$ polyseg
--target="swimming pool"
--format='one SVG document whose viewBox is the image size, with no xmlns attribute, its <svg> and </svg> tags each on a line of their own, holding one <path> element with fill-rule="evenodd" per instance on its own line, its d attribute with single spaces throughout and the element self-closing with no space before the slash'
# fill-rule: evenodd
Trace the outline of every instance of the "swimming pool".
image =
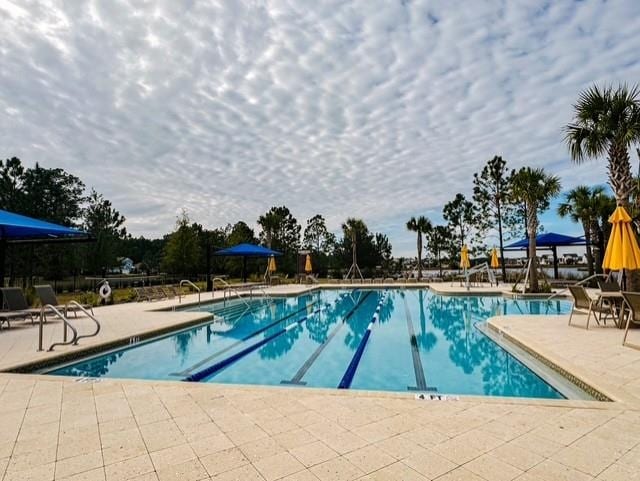
<svg viewBox="0 0 640 481">
<path fill-rule="evenodd" d="M 424 289 L 364 289 L 342 290 L 320 289 L 297 297 L 276 299 L 272 302 L 254 301 L 248 305 L 238 302 L 226 305 L 212 304 L 206 307 L 214 316 L 212 321 L 162 337 L 50 370 L 48 374 L 89 377 L 129 378 L 227 383 L 279 385 L 395 391 L 412 391 L 472 395 L 486 395 L 549 398 L 564 398 L 561 393 L 477 328 L 489 317 L 500 314 L 563 314 L 569 312 L 570 304 L 565 301 L 512 300 L 494 296 L 443 296 Z"/>
</svg>

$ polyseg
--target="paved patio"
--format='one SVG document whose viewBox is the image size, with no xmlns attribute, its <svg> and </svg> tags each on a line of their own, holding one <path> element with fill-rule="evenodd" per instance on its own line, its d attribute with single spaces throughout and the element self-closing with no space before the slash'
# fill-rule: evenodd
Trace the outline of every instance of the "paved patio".
<svg viewBox="0 0 640 481">
<path fill-rule="evenodd" d="M 166 382 L 104 380 L 81 382 L 72 378 L 0 373 L 0 478 L 4 480 L 250 480 L 463 480 L 578 481 L 595 479 L 608 481 L 640 479 L 640 351 L 620 347 L 621 330 L 597 327 L 587 331 L 566 326 L 567 316 L 507 316 L 490 320 L 496 329 L 539 351 L 579 377 L 585 378 L 610 394 L 617 402 L 569 401 L 468 397 L 446 401 L 416 400 L 413 395 L 278 387 L 257 387 Z M 158 303 L 99 308 L 97 315 L 106 322 L 100 341 L 133 335 L 141 329 L 154 329 L 172 322 L 194 322 L 193 313 L 144 313 L 148 307 L 166 307 Z M 1 331 L 0 342 L 3 366 L 41 357 L 22 340 L 22 356 L 17 347 L 5 348 L 11 331 Z M 634 332 L 632 342 L 640 343 L 640 333 Z"/>
</svg>

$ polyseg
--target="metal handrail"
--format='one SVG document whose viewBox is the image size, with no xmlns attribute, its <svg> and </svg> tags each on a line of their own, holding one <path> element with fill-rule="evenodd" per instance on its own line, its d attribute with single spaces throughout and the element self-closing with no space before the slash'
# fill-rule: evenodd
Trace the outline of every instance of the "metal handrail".
<svg viewBox="0 0 640 481">
<path fill-rule="evenodd" d="M 583 279 L 575 284 L 577 286 L 583 285 L 585 283 L 590 280 L 595 278 L 600 277 L 606 278 L 608 276 L 604 274 L 598 274 L 598 273 L 587 277 L 587 278 Z M 546 299 L 548 301 L 557 296 L 569 290 L 567 287 L 562 290 L 554 293 Z"/>
<path fill-rule="evenodd" d="M 39 325 L 39 332 L 38 351 L 42 351 L 43 337 L 43 324 L 45 316 L 45 310 L 50 310 L 63 321 L 64 328 L 63 333 L 63 342 L 54 343 L 49 346 L 48 351 L 53 351 L 54 346 L 76 344 L 78 336 L 78 332 L 64 315 L 54 306 L 50 304 L 41 306 Z M 67 327 L 73 332 L 73 338 L 69 341 L 67 341 Z"/>
<path fill-rule="evenodd" d="M 74 306 L 74 308 L 80 310 L 88 317 L 94 321 L 96 325 L 96 329 L 94 333 L 90 334 L 81 335 L 77 335 L 74 344 L 77 344 L 80 339 L 92 337 L 97 336 L 101 329 L 101 325 L 97 318 L 91 313 L 76 301 L 74 300 L 70 300 L 65 307 L 65 312 L 67 312 L 67 306 Z"/>
<path fill-rule="evenodd" d="M 241 292 L 223 279 L 219 277 L 214 277 L 212 280 L 212 298 L 215 294 L 215 282 L 218 281 L 222 283 L 225 287 L 223 291 L 223 306 L 226 306 L 226 301 L 227 297 L 226 294 L 228 290 L 235 292 L 236 295 L 247 307 L 251 307 L 249 303 L 245 300 Z"/>
<path fill-rule="evenodd" d="M 179 284 L 180 289 L 184 284 L 186 284 L 192 287 L 197 291 L 198 295 L 198 306 L 200 306 L 201 302 L 200 292 L 201 292 L 199 287 L 198 287 L 192 282 L 188 280 L 181 280 Z M 178 293 L 179 303 L 181 303 L 181 299 L 182 295 L 180 291 Z"/>
<path fill-rule="evenodd" d="M 254 288 L 258 290 L 262 293 L 262 300 L 267 299 L 269 303 L 273 302 L 273 298 L 268 294 L 266 292 L 263 288 L 259 286 L 257 286 L 250 288 L 250 294 Z"/>
</svg>

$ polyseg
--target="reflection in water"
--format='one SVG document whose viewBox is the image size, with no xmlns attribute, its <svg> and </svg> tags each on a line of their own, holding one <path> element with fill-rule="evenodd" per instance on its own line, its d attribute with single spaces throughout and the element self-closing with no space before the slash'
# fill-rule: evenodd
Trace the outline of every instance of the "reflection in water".
<svg viewBox="0 0 640 481">
<path fill-rule="evenodd" d="M 417 345 L 427 352 L 432 350 L 435 346 L 437 342 L 437 338 L 434 333 L 427 330 L 427 318 L 425 314 L 424 300 L 425 294 L 421 288 L 418 292 L 419 310 L 419 321 L 420 329 L 419 333 L 415 335 Z"/>
<path fill-rule="evenodd" d="M 197 333 L 203 328 L 195 328 L 177 334 L 173 337 L 176 353 L 180 355 L 183 360 L 188 356 L 189 352 L 189 345 L 193 337 L 197 336 Z"/>
<path fill-rule="evenodd" d="M 536 301 L 510 301 L 510 306 L 502 299 L 492 299 L 476 297 L 454 297 L 432 296 L 428 304 L 427 310 L 434 326 L 440 331 L 449 344 L 449 359 L 466 374 L 472 374 L 477 368 L 481 370 L 484 393 L 490 395 L 557 397 L 555 391 L 545 383 L 540 381 L 531 371 L 475 328 L 475 324 L 499 313 L 505 314 L 512 313 L 514 309 L 529 314 L 543 314 L 548 308 L 547 304 L 560 312 L 561 308 L 559 302 L 554 307 L 552 303 Z"/>
<path fill-rule="evenodd" d="M 57 374 L 72 376 L 78 376 L 82 377 L 86 376 L 95 377 L 102 377 L 109 373 L 109 367 L 117 361 L 123 354 L 122 350 L 121 352 L 117 352 L 96 358 L 77 365 L 61 369 Z"/>
<path fill-rule="evenodd" d="M 314 340 L 314 335 L 323 340 L 327 338 L 327 331 L 335 320 L 322 313 L 332 306 L 324 302 L 319 293 L 314 293 L 311 299 L 299 298 L 295 309 L 296 315 L 277 326 L 276 329 L 281 329 L 291 322 L 306 317 L 304 325 L 310 333 L 310 337 Z M 283 356 L 290 351 L 303 331 L 301 326 L 289 330 L 276 337 L 259 350 L 259 354 L 262 359 L 276 359 Z M 265 331 L 265 337 L 269 335 L 273 334 L 273 330 Z"/>
<path fill-rule="evenodd" d="M 260 357 L 264 359 L 275 359 L 280 357 L 287 353 L 293 346 L 300 335 L 301 331 L 300 326 L 295 328 L 291 329 L 276 337 L 259 350 Z"/>
<path fill-rule="evenodd" d="M 270 305 L 256 304 L 250 308 L 237 304 L 217 313 L 216 322 L 175 333 L 153 342 L 83 361 L 53 373 L 76 376 L 101 376 L 167 379 L 204 360 L 210 363 L 222 359 L 211 357 L 223 353 L 225 357 L 270 336 L 304 317 L 309 317 L 301 325 L 282 333 L 254 352 L 257 356 L 249 356 L 225 370 L 229 382 L 279 383 L 295 374 L 287 370 L 298 368 L 334 332 L 339 332 L 316 359 L 308 374 L 310 385 L 335 386 L 360 342 L 385 290 L 356 290 L 346 292 L 320 291 L 295 298 L 278 299 Z M 568 312 L 569 304 L 559 300 L 548 302 L 472 296 L 439 296 L 422 289 L 389 290 L 381 309 L 369 349 L 369 384 L 359 386 L 366 389 L 406 390 L 407 376 L 415 378 L 412 346 L 416 347 L 429 385 L 447 392 L 516 396 L 558 397 L 557 393 L 518 361 L 485 336 L 474 325 L 496 315 L 547 314 L 563 314 Z M 412 332 L 414 337 L 408 342 L 407 332 Z"/>
<path fill-rule="evenodd" d="M 356 291 L 352 293 L 344 293 L 340 295 L 334 303 L 325 303 L 323 311 L 319 315 L 315 315 L 306 322 L 306 327 L 310 338 L 317 343 L 321 344 L 327 340 L 329 331 L 334 324 L 345 317 L 348 313 L 360 300 L 365 294 L 361 291 Z"/>
<path fill-rule="evenodd" d="M 481 343 L 477 342 L 476 336 L 480 334 L 473 327 L 473 323 L 477 320 L 483 320 L 488 316 L 489 312 L 480 301 L 480 298 L 434 296 L 429 303 L 428 309 L 433 325 L 440 330 L 449 344 L 449 357 L 457 366 L 461 367 L 464 373 L 469 374 L 483 361 L 485 354 L 482 349 Z"/>
<path fill-rule="evenodd" d="M 373 290 L 367 298 L 365 302 L 357 309 L 355 313 L 346 320 L 349 331 L 344 339 L 345 344 L 351 349 L 355 351 L 360 343 L 372 318 L 376 308 L 384 292 L 381 290 Z M 388 295 L 380 311 L 379 315 L 380 323 L 386 323 L 390 318 L 393 311 L 393 300 L 391 295 Z"/>
</svg>

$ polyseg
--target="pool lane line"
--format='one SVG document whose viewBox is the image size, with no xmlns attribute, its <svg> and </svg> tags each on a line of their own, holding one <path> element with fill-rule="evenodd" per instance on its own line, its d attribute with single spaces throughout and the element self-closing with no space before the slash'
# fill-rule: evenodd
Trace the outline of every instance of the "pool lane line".
<svg viewBox="0 0 640 481">
<path fill-rule="evenodd" d="M 379 314 L 383 304 L 387 296 L 387 291 L 382 296 L 378 304 L 370 322 L 368 325 L 364 335 L 359 344 L 337 388 L 340 389 L 349 389 L 356 372 L 371 333 L 371 331 L 374 325 L 379 319 Z"/>
<path fill-rule="evenodd" d="M 285 333 L 297 327 L 305 321 L 312 315 L 319 312 L 323 309 L 321 308 L 295 321 L 273 334 L 224 359 L 183 379 L 186 382 L 199 382 L 204 379 L 211 376 L 216 373 L 232 364 L 276 338 Z"/>
<path fill-rule="evenodd" d="M 308 306 L 302 307 L 296 311 L 292 312 L 281 318 L 245 336 L 239 340 L 202 360 L 186 369 L 177 373 L 171 373 L 168 375 L 182 377 L 190 375 L 194 370 L 225 353 L 237 347 L 252 338 L 262 333 L 280 323 L 295 316 L 301 312 L 307 310 Z M 319 301 L 313 301 L 308 305 L 312 306 Z"/>
<path fill-rule="evenodd" d="M 344 325 L 347 320 L 353 315 L 355 311 L 373 291 L 367 291 L 356 303 L 342 319 L 342 320 L 332 331 L 324 342 L 318 346 L 312 354 L 303 364 L 293 377 L 289 380 L 282 380 L 280 384 L 295 385 L 306 385 L 306 382 L 302 381 L 302 379 L 311 366 L 312 366 L 324 349 L 331 341 Z"/>
<path fill-rule="evenodd" d="M 416 387 L 408 386 L 407 389 L 410 390 L 427 391 L 427 386 L 423 366 L 420 356 L 412 320 L 407 300 L 403 298 L 405 307 L 407 326 L 411 348 L 412 357 L 416 383 Z"/>
</svg>

